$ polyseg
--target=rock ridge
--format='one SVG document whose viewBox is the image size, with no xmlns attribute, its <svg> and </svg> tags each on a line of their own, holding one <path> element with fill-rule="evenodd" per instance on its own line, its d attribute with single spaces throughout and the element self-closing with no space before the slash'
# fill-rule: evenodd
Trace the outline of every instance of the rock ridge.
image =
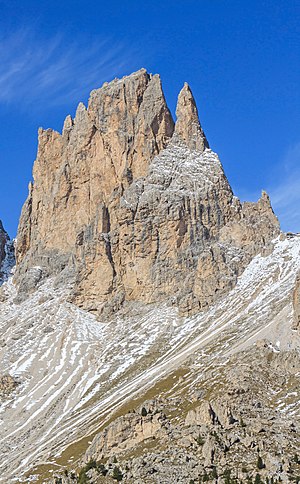
<svg viewBox="0 0 300 484">
<path fill-rule="evenodd" d="M 254 255 L 264 249 L 279 232 L 279 225 L 266 194 L 256 203 L 242 203 L 234 196 L 217 155 L 210 149 L 199 120 L 196 104 L 189 86 L 185 84 L 179 95 L 176 112 L 177 120 L 175 125 L 165 99 L 159 76 L 148 74 L 144 68 L 131 75 L 111 82 L 91 92 L 87 108 L 80 102 L 74 119 L 67 115 L 61 135 L 53 130 L 39 130 L 38 152 L 33 171 L 34 183 L 30 184 L 28 198 L 24 205 L 18 230 L 16 279 L 20 299 L 35 287 L 26 280 L 33 271 L 39 271 L 38 284 L 48 275 L 57 275 L 58 285 L 73 280 L 74 284 L 71 300 L 85 309 L 108 316 L 128 301 L 139 301 L 146 303 L 165 301 L 178 306 L 183 315 L 204 309 L 234 286 L 238 277 Z"/>
</svg>

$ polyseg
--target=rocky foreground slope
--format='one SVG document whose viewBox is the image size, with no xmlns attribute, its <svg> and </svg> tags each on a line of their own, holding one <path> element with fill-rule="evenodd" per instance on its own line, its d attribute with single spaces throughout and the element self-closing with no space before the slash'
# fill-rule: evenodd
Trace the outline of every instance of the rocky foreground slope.
<svg viewBox="0 0 300 484">
<path fill-rule="evenodd" d="M 90 482 L 104 482 L 119 475 L 121 481 L 142 483 L 199 482 L 253 482 L 259 476 L 259 483 L 272 478 L 276 483 L 280 479 L 286 482 L 299 481 L 300 476 L 298 403 L 300 358 L 298 351 L 280 351 L 266 340 L 257 342 L 256 346 L 234 355 L 214 367 L 214 372 L 204 370 L 201 384 L 191 385 L 179 381 L 176 388 L 165 390 L 164 395 L 144 403 L 124 416 L 118 418 L 94 438 L 85 455 L 86 464 L 81 469 L 78 478 L 73 478 L 69 468 L 64 482 L 80 482 L 80 476 L 87 475 Z"/>
<path fill-rule="evenodd" d="M 16 304 L 16 288 L 10 280 L 2 286 L 2 299 L 7 299 L 0 304 L 0 329 L 2 337 L 1 369 L 19 381 L 17 388 L 1 405 L 1 477 L 4 482 L 22 482 L 21 476 L 30 471 L 22 481 L 28 482 L 28 475 L 38 476 L 38 482 L 45 482 L 61 467 L 71 473 L 85 467 L 83 455 L 86 451 L 86 462 L 95 459 L 113 472 L 116 460 L 125 478 L 132 482 L 188 482 L 201 474 L 210 473 L 214 465 L 220 475 L 228 468 L 235 472 L 245 466 L 249 475 L 255 476 L 257 471 L 255 462 L 258 451 L 266 466 L 264 475 L 287 479 L 287 462 L 295 471 L 293 459 L 299 448 L 299 335 L 292 328 L 294 315 L 293 297 L 296 275 L 300 268 L 300 237 L 288 240 L 276 240 L 272 253 L 255 257 L 230 293 L 206 312 L 185 318 L 179 316 L 177 308 L 159 304 L 132 304 L 130 312 L 113 317 L 109 323 L 99 323 L 94 316 L 67 302 L 68 288 L 57 288 L 54 279 L 49 279 L 26 301 Z M 157 423 L 153 422 L 153 434 L 143 426 L 141 408 L 150 404 L 148 399 L 155 400 L 160 415 L 166 413 L 167 432 L 156 434 Z M 223 429 L 222 405 L 229 408 L 236 422 Z M 98 432 L 119 416 L 124 415 L 121 425 L 116 421 L 113 428 L 89 443 Z M 182 466 L 181 480 L 164 480 L 166 469 L 171 473 Z M 223 445 L 237 438 L 241 439 L 230 450 L 223 455 Z M 204 410 L 209 403 L 217 415 L 214 422 L 209 423 L 209 413 Z M 188 413 L 201 406 L 199 420 L 189 420 Z M 186 457 L 197 463 L 197 469 L 181 464 Z M 208 445 L 217 457 L 210 463 L 206 458 Z M 194 443 L 195 434 L 200 434 L 203 444 Z M 108 432 L 110 437 L 103 447 L 99 444 Z M 135 410 L 135 424 L 131 426 L 132 417 L 129 411 Z M 265 432 L 252 430 L 260 423 Z M 253 345 L 261 340 L 258 349 Z M 220 438 L 220 447 L 214 442 Z"/>
<path fill-rule="evenodd" d="M 299 482 L 299 378 L 300 374 L 299 337 L 299 303 L 300 237 L 282 234 L 265 191 L 258 203 L 242 203 L 234 196 L 217 155 L 210 148 L 200 123 L 195 102 L 188 84 L 179 93 L 175 124 L 165 101 L 159 77 L 150 75 L 144 70 L 112 82 L 92 92 L 87 108 L 80 103 L 74 119 L 67 116 L 62 133 L 40 129 L 38 153 L 33 172 L 34 180 L 20 220 L 16 249 L 17 264 L 14 269 L 13 244 L 5 241 L 2 257 L 3 278 L 0 283 L 0 377 L 10 391 L 0 393 L 0 482 L 95 483 L 121 481 L 138 483 L 247 482 Z"/>
</svg>

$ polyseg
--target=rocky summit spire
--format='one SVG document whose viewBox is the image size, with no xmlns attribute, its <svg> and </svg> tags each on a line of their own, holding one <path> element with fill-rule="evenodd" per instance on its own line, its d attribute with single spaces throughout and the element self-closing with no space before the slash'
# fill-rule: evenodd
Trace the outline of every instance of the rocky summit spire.
<svg viewBox="0 0 300 484">
<path fill-rule="evenodd" d="M 198 112 L 194 98 L 189 86 L 186 82 L 180 92 L 178 98 L 176 113 L 177 119 L 175 127 L 175 137 L 178 137 L 187 144 L 188 147 L 193 150 L 198 150 L 202 153 L 206 147 L 209 147 L 208 142 L 201 127 L 198 116 Z"/>
<path fill-rule="evenodd" d="M 250 259 L 277 236 L 279 230 L 277 221 L 265 196 L 256 204 L 242 204 L 235 198 L 216 154 L 206 149 L 208 144 L 199 122 L 195 101 L 188 85 L 183 87 L 178 100 L 175 136 L 173 119 L 166 103 L 159 76 L 149 74 L 143 69 L 129 76 L 106 84 L 92 92 L 87 107 L 80 103 L 74 118 L 67 117 L 62 135 L 52 130 L 40 130 L 38 152 L 33 171 L 34 182 L 30 187 L 28 198 L 22 210 L 17 239 L 17 263 L 15 278 L 18 290 L 16 301 L 20 302 L 48 276 L 56 277 L 57 287 L 71 287 L 70 300 L 81 308 L 91 311 L 101 317 L 109 317 L 124 304 L 134 301 L 145 303 L 175 300 L 182 315 L 204 309 L 219 297 L 234 286 L 236 279 Z M 240 257 L 232 256 L 232 246 L 236 247 Z"/>
</svg>

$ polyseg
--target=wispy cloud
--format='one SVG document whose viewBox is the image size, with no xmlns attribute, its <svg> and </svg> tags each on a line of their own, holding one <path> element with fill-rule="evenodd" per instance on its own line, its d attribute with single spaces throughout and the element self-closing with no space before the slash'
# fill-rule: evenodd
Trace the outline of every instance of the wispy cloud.
<svg viewBox="0 0 300 484">
<path fill-rule="evenodd" d="M 123 75 L 126 70 L 136 68 L 135 61 L 137 54 L 133 49 L 119 43 L 114 43 L 111 39 L 97 40 L 78 39 L 72 42 L 60 35 L 46 39 L 40 37 L 27 30 L 21 30 L 8 37 L 0 39 L 0 103 L 22 103 L 22 105 L 42 104 L 60 104 L 81 95 L 85 90 L 97 87 L 104 81 L 109 79 L 113 76 Z"/>
<path fill-rule="evenodd" d="M 261 197 L 261 189 L 265 189 L 270 197 L 272 206 L 276 215 L 280 221 L 281 229 L 285 231 L 300 232 L 300 142 L 290 147 L 282 159 L 272 170 L 265 174 L 264 181 L 256 190 L 252 187 L 242 186 L 235 187 L 234 191 L 242 201 L 251 201 L 255 202 Z"/>
<path fill-rule="evenodd" d="M 300 142 L 290 148 L 287 152 L 282 162 L 278 167 L 277 172 L 276 181 L 270 184 L 268 190 L 271 197 L 273 207 L 281 222 L 282 229 L 291 231 L 300 232 Z"/>
</svg>

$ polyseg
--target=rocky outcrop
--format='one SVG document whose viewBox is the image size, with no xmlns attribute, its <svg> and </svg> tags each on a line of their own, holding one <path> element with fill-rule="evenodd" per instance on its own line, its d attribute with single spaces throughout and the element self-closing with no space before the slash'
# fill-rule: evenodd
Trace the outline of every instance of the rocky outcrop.
<svg viewBox="0 0 300 484">
<path fill-rule="evenodd" d="M 265 341 L 243 352 L 232 356 L 225 362 L 226 370 L 225 375 L 221 366 L 217 385 L 210 387 L 207 392 L 200 388 L 184 388 L 184 395 L 174 397 L 162 398 L 150 409 L 156 411 L 147 414 L 148 402 L 144 403 L 144 416 L 140 415 L 141 410 L 119 417 L 94 438 L 85 455 L 80 473 L 65 471 L 66 483 L 81 482 L 83 474 L 87 474 L 93 484 L 99 482 L 99 477 L 105 475 L 107 479 L 116 477 L 116 467 L 123 482 L 156 483 L 229 482 L 231 475 L 237 482 L 285 482 L 296 481 L 300 468 L 300 460 L 298 456 L 298 441 L 299 423 L 293 410 L 298 402 L 297 394 L 300 383 L 294 379 L 299 371 L 300 358 L 298 350 L 278 353 L 271 349 L 270 342 Z M 150 421 L 158 423 L 143 436 L 142 425 L 149 425 Z M 196 398 L 188 398 L 186 391 L 191 396 L 193 391 Z M 165 392 L 170 396 L 170 390 Z"/>
<path fill-rule="evenodd" d="M 202 425 L 219 424 L 224 428 L 228 428 L 237 421 L 233 416 L 230 406 L 227 402 L 217 400 L 213 403 L 205 401 L 194 409 L 190 410 L 187 415 L 185 421 L 186 425 Z"/>
<path fill-rule="evenodd" d="M 161 411 L 149 412 L 144 407 L 137 412 L 132 412 L 118 418 L 103 431 L 96 435 L 88 449 L 85 458 L 87 462 L 92 459 L 97 460 L 107 458 L 113 453 L 116 455 L 123 452 L 128 452 L 138 445 L 146 441 L 162 437 L 166 437 L 169 426 L 169 422 L 164 414 Z"/>
<path fill-rule="evenodd" d="M 17 387 L 20 382 L 14 378 L 10 375 L 0 375 L 0 401 L 8 397 Z"/>
<path fill-rule="evenodd" d="M 241 203 L 233 194 L 217 155 L 211 151 L 199 121 L 196 105 L 190 89 L 186 83 L 179 96 L 176 112 L 177 119 L 175 127 L 163 94 L 159 77 L 150 75 L 143 69 L 127 77 L 114 81 L 91 93 L 87 109 L 82 103 L 78 107 L 75 118 L 66 117 L 62 135 L 52 130 L 40 130 L 38 152 L 33 171 L 34 183 L 30 185 L 28 198 L 23 209 L 18 232 L 16 281 L 19 285 L 21 295 L 27 292 L 27 276 L 34 270 L 41 274 L 37 284 L 47 275 L 58 274 L 58 284 L 64 284 L 73 278 L 72 301 L 86 310 L 108 314 L 121 307 L 124 302 L 133 300 L 148 303 L 166 300 L 179 306 L 181 313 L 185 314 L 204 309 L 234 286 L 238 277 L 253 256 L 265 248 L 279 232 L 278 222 L 272 210 L 268 196 L 264 193 L 258 203 Z"/>
</svg>

